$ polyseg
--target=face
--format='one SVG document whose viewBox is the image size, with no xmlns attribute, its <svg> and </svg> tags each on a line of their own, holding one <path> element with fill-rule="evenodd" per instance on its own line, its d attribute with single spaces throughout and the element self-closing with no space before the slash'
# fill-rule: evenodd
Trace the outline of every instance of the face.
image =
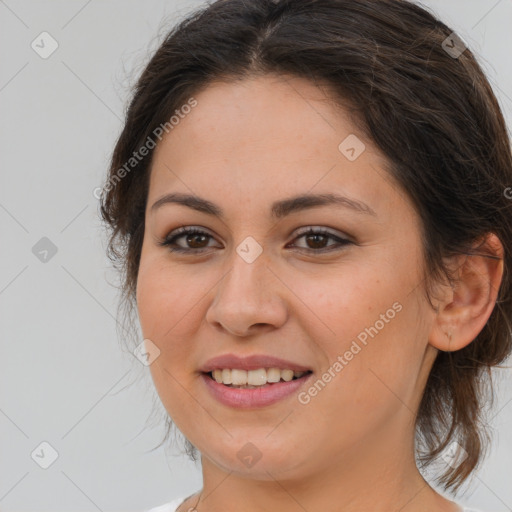
<svg viewBox="0 0 512 512">
<path fill-rule="evenodd" d="M 269 75 L 231 83 L 213 83 L 196 96 L 197 106 L 166 135 L 155 150 L 150 178 L 144 237 L 137 286 L 138 311 L 143 334 L 161 352 L 149 367 L 159 396 L 175 424 L 212 466 L 264 480 L 271 475 L 292 478 L 388 455 L 406 445 L 403 437 L 413 435 L 413 415 L 436 351 L 427 343 L 433 314 L 424 297 L 420 223 L 411 203 L 385 170 L 385 158 L 322 89 L 303 79 Z M 244 373 L 225 370 L 257 370 L 247 374 L 257 388 L 238 389 L 212 380 L 206 369 L 223 368 L 225 380 L 243 378 Z M 261 384 L 274 373 L 255 369 L 275 368 L 308 371 L 301 377 L 287 382 L 289 372 L 276 373 L 281 382 Z M 295 196 L 341 196 L 337 202 L 291 201 Z M 176 202 L 177 194 L 195 196 L 200 202 Z M 226 355 L 240 360 L 209 363 L 210 359 Z M 174 201 L 158 201 L 167 194 L 175 194 Z M 253 355 L 285 360 L 249 359 Z M 178 228 L 195 229 L 192 235 Z"/>
</svg>

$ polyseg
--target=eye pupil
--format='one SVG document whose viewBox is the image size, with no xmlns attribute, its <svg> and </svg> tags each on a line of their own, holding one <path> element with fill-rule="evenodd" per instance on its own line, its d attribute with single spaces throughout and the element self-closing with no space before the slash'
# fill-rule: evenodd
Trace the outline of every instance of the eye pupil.
<svg viewBox="0 0 512 512">
<path fill-rule="evenodd" d="M 320 241 L 320 245 L 315 245 L 314 248 L 321 248 L 325 247 L 325 243 L 321 243 L 326 241 L 326 236 L 322 234 L 311 234 L 306 236 L 309 242 L 312 238 L 314 244 L 317 244 L 318 240 L 318 237 L 323 240 Z"/>
<path fill-rule="evenodd" d="M 207 235 L 199 234 L 189 234 L 191 235 L 187 236 L 187 243 L 191 244 L 192 247 L 200 248 L 202 247 L 199 243 L 199 246 L 195 246 L 194 243 L 195 242 L 190 241 L 198 238 L 202 238 L 203 240 L 204 241 L 207 237 Z"/>
</svg>

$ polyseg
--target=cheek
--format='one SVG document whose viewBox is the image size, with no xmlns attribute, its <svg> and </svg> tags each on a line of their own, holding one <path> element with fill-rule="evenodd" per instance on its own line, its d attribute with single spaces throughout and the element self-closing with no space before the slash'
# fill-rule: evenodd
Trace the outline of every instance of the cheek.
<svg viewBox="0 0 512 512">
<path fill-rule="evenodd" d="M 137 283 L 137 305 L 140 322 L 144 336 L 149 338 L 162 339 L 163 335 L 177 323 L 179 319 L 184 317 L 190 308 L 187 296 L 191 294 L 190 287 L 184 286 L 179 272 L 170 269 L 157 259 L 149 256 L 145 258 L 143 254 L 140 264 Z"/>
<path fill-rule="evenodd" d="M 326 387 L 332 386 L 336 401 L 349 406 L 355 402 L 361 405 L 362 413 L 371 413 L 382 404 L 395 400 L 393 392 L 407 400 L 420 371 L 428 336 L 427 323 L 423 321 L 428 313 L 426 304 L 421 298 L 421 286 L 414 289 L 416 269 L 393 265 L 386 269 L 382 267 L 364 268 L 364 275 L 353 268 L 350 273 L 344 272 L 342 277 L 323 282 L 317 281 L 314 287 L 311 282 L 304 283 L 299 295 L 309 297 L 308 305 L 317 318 L 314 324 L 305 318 L 304 328 L 310 331 L 326 356 L 322 363 L 322 370 L 336 376 L 331 379 L 328 374 L 324 378 L 330 382 Z M 311 332 L 313 324 L 315 332 Z"/>
<path fill-rule="evenodd" d="M 160 349 L 160 356 L 149 366 L 159 392 L 164 385 L 170 393 L 179 391 L 179 385 L 172 377 L 176 378 L 180 382 L 185 382 L 194 366 L 193 358 L 195 351 L 194 341 L 197 329 L 201 326 L 204 315 L 203 300 L 206 287 L 199 276 L 195 278 L 179 269 L 171 267 L 157 258 L 142 258 L 137 283 L 137 308 L 143 337 L 151 340 Z"/>
<path fill-rule="evenodd" d="M 337 336 L 337 342 L 328 344 L 329 365 L 325 370 L 337 375 L 327 386 L 333 386 L 330 398 L 338 407 L 329 407 L 326 402 L 322 408 L 331 411 L 334 417 L 331 421 L 344 421 L 344 411 L 351 410 L 353 415 L 363 418 L 373 418 L 375 427 L 387 416 L 404 408 L 404 404 L 413 411 L 418 379 L 422 367 L 428 334 L 420 319 L 423 312 L 414 297 L 409 296 L 406 300 L 391 302 L 383 298 L 378 307 L 351 312 L 347 305 L 346 312 L 350 319 L 342 337 Z"/>
<path fill-rule="evenodd" d="M 187 331 L 190 327 L 194 311 L 191 307 L 187 298 L 187 286 L 182 286 L 179 272 L 172 271 L 156 259 L 142 257 L 137 282 L 137 308 L 143 337 L 151 340 L 160 349 L 160 354 L 152 363 L 149 368 L 155 388 L 164 406 L 175 422 L 182 426 L 187 424 L 187 415 L 182 413 L 190 404 L 181 384 L 186 382 L 188 367 L 185 362 L 190 356 L 190 343 L 181 343 L 175 341 L 187 339 Z"/>
<path fill-rule="evenodd" d="M 155 325 L 165 309 L 165 305 L 161 302 L 162 285 L 154 266 L 149 265 L 142 257 L 137 280 L 137 307 L 141 326 L 144 337 L 156 340 L 156 332 Z"/>
<path fill-rule="evenodd" d="M 404 295 L 403 291 L 406 287 L 400 283 L 399 276 L 393 276 L 389 270 L 353 265 L 349 268 L 343 267 L 339 274 L 305 279 L 304 277 L 289 276 L 289 281 L 294 283 L 294 291 L 298 297 L 303 298 L 304 308 L 295 312 L 295 317 L 307 331 L 316 331 L 311 335 L 322 340 L 322 345 L 332 358 L 347 351 L 352 341 L 357 339 L 363 344 L 378 332 L 390 331 L 389 324 L 400 322 L 398 310 L 401 304 L 395 304 Z M 382 279 L 382 275 L 388 275 L 387 279 Z"/>
</svg>

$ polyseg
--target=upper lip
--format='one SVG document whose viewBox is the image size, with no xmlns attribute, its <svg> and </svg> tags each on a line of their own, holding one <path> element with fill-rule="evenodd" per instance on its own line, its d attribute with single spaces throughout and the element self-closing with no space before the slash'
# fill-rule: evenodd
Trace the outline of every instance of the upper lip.
<svg viewBox="0 0 512 512">
<path fill-rule="evenodd" d="M 297 363 L 268 355 L 260 354 L 256 354 L 242 357 L 234 354 L 225 354 L 209 359 L 200 369 L 199 371 L 207 373 L 217 369 L 231 369 L 254 370 L 262 368 L 271 368 L 288 369 L 296 371 L 311 371 L 311 369 Z"/>
</svg>

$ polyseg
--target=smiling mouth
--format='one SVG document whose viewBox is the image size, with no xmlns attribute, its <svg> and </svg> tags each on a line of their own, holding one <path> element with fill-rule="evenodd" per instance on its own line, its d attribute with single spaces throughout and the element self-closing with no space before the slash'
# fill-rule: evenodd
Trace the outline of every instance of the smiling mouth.
<svg viewBox="0 0 512 512">
<path fill-rule="evenodd" d="M 289 369 L 269 368 L 262 368 L 254 370 L 228 369 L 218 369 L 205 373 L 213 380 L 228 387 L 240 389 L 255 389 L 270 386 L 283 382 L 287 382 L 300 379 L 306 377 L 313 372 L 309 371 L 294 371 Z"/>
</svg>

